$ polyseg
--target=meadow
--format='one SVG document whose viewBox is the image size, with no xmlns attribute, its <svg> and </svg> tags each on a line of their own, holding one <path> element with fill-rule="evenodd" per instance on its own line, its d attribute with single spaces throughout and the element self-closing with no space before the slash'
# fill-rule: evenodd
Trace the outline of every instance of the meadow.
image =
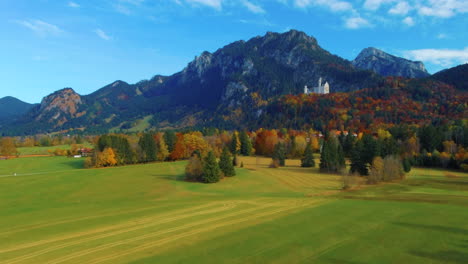
<svg viewBox="0 0 468 264">
<path fill-rule="evenodd" d="M 0 161 L 0 263 L 286 263 L 466 263 L 468 256 L 468 173 L 413 168 L 406 180 L 374 186 L 362 186 L 350 191 L 340 191 L 342 184 L 340 175 L 318 173 L 318 168 L 300 168 L 299 161 L 287 160 L 286 167 L 275 169 L 268 168 L 269 158 L 242 157 L 243 168 L 237 168 L 237 176 L 225 179 L 215 184 L 203 184 L 182 181 L 186 162 L 170 162 L 101 169 L 82 169 L 83 160 L 61 157 L 28 157 Z"/>
</svg>

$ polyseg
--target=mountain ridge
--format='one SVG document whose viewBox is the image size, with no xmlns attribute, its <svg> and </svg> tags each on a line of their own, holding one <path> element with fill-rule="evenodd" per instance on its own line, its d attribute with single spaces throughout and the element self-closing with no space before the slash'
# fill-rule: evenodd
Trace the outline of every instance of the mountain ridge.
<svg viewBox="0 0 468 264">
<path fill-rule="evenodd" d="M 331 84 L 331 92 L 346 92 L 382 86 L 383 77 L 371 71 L 358 69 L 349 61 L 327 51 L 320 46 L 315 38 L 295 29 L 285 33 L 268 32 L 263 36 L 257 36 L 245 41 L 241 40 L 229 44 L 213 52 L 204 51 L 180 71 L 170 76 L 155 75 L 151 79 L 132 84 L 117 80 L 87 95 L 80 95 L 70 88 L 65 88 L 45 97 L 40 106 L 36 106 L 14 123 L 16 134 L 25 131 L 31 133 L 61 131 L 82 128 L 99 133 L 131 126 L 133 122 L 151 116 L 151 127 L 183 127 L 188 125 L 209 123 L 214 118 L 230 118 L 236 113 L 241 112 L 245 114 L 238 120 L 252 120 L 259 117 L 262 111 L 262 106 L 280 96 L 290 94 L 301 94 L 305 85 L 314 85 L 320 77 Z M 6 125 L 1 130 L 5 131 Z"/>
<path fill-rule="evenodd" d="M 373 47 L 369 47 L 362 50 L 358 55 L 352 62 L 353 65 L 358 68 L 367 70 L 371 70 L 383 76 L 397 76 L 409 78 L 420 78 L 427 77 L 430 75 L 425 68 L 424 64 L 419 61 L 413 61 L 403 58 L 395 56 Z"/>
</svg>

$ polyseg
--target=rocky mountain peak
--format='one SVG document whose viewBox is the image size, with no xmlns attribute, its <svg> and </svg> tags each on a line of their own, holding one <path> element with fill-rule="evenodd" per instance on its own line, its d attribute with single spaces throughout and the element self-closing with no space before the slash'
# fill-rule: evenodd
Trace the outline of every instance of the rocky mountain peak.
<svg viewBox="0 0 468 264">
<path fill-rule="evenodd" d="M 61 119 L 62 121 L 58 123 L 67 121 L 66 120 L 65 116 L 77 117 L 79 106 L 83 103 L 80 95 L 75 92 L 72 88 L 64 88 L 49 95 L 43 98 L 40 105 L 39 112 L 40 113 L 36 118 L 36 120 L 40 120 L 47 119 L 52 114 L 51 118 L 54 120 Z M 51 121 L 50 119 L 46 121 Z"/>
<path fill-rule="evenodd" d="M 355 67 L 360 69 L 371 70 L 384 76 L 400 76 L 410 78 L 420 78 L 429 76 L 429 74 L 425 68 L 424 64 L 419 61 L 413 61 L 398 57 L 387 53 L 383 51 L 373 47 L 369 47 L 362 50 L 356 58 L 352 62 Z"/>
</svg>

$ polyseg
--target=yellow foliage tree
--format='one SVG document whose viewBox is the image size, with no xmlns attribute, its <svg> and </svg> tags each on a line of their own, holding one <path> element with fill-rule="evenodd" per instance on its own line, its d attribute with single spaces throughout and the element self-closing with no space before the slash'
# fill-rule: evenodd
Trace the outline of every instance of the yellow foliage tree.
<svg viewBox="0 0 468 264">
<path fill-rule="evenodd" d="M 96 159 L 96 167 L 104 167 L 115 166 L 117 163 L 116 157 L 113 149 L 111 148 L 105 148 L 102 152 L 98 153 Z"/>
<path fill-rule="evenodd" d="M 208 144 L 204 139 L 201 133 L 199 132 L 195 132 L 191 133 L 188 133 L 184 135 L 184 143 L 186 148 L 185 151 L 186 151 L 185 155 L 186 157 L 190 157 L 195 150 L 199 150 L 203 157 L 208 151 Z"/>
<path fill-rule="evenodd" d="M 316 136 L 312 136 L 310 140 L 311 140 L 311 145 L 314 152 L 318 152 L 320 149 L 320 144 L 318 138 Z"/>
<path fill-rule="evenodd" d="M 9 137 L 5 137 L 0 140 L 0 155 L 5 156 L 14 156 L 18 155 L 18 154 L 13 138 Z"/>
</svg>

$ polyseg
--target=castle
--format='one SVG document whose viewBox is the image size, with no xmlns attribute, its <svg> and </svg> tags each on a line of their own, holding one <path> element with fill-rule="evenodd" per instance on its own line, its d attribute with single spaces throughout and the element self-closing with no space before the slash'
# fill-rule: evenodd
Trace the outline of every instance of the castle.
<svg viewBox="0 0 468 264">
<path fill-rule="evenodd" d="M 328 94 L 330 90 L 330 87 L 328 83 L 329 82 L 325 82 L 325 84 L 322 84 L 322 79 L 320 76 L 318 83 L 318 87 L 313 87 L 312 90 L 310 89 L 306 86 L 304 88 L 304 94 L 316 93 L 319 94 Z"/>
</svg>

